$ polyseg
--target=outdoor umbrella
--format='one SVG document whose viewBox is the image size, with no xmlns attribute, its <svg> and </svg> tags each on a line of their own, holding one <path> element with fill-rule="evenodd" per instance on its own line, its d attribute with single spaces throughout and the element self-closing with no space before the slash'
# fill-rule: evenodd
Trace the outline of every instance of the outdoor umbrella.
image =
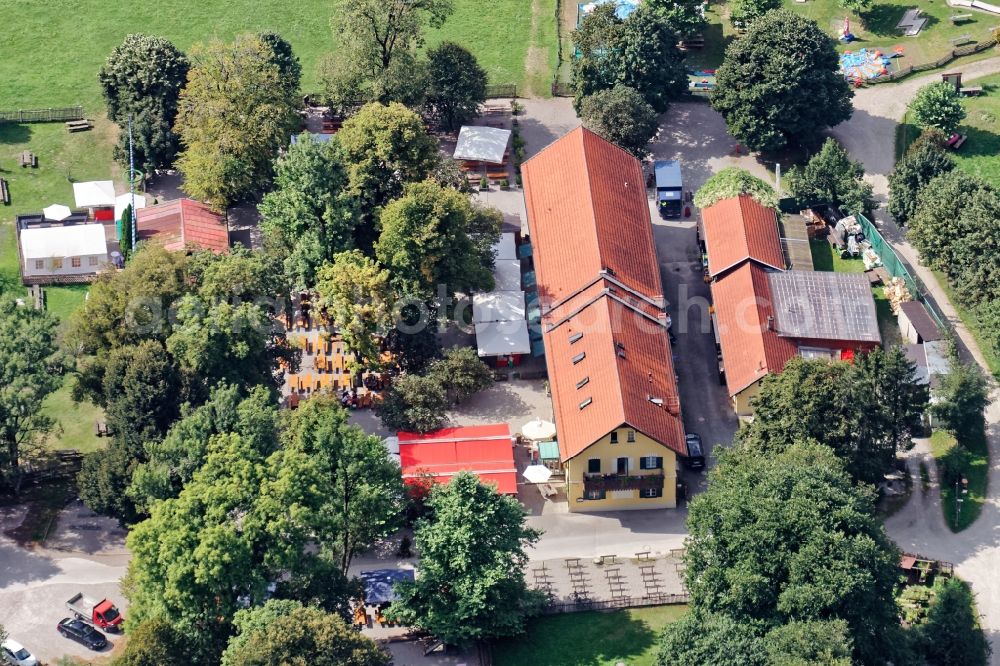
<svg viewBox="0 0 1000 666">
<path fill-rule="evenodd" d="M 556 428 L 554 424 L 548 421 L 536 419 L 525 424 L 522 428 L 522 435 L 528 439 L 537 441 L 542 440 L 548 440 L 554 438 L 556 433 Z"/>
<path fill-rule="evenodd" d="M 552 475 L 552 471 L 547 467 L 543 465 L 530 465 L 524 470 L 523 475 L 524 477 L 529 483 L 538 484 L 547 482 Z"/>
<path fill-rule="evenodd" d="M 46 219 L 58 221 L 64 220 L 72 215 L 71 209 L 67 206 L 59 204 L 53 204 L 43 209 L 43 213 Z"/>
</svg>

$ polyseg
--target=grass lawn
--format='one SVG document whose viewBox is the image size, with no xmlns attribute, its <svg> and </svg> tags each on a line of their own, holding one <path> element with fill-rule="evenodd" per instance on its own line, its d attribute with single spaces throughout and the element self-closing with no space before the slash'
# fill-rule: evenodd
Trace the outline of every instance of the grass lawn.
<svg viewBox="0 0 1000 666">
<path fill-rule="evenodd" d="M 940 489 L 942 508 L 945 520 L 951 530 L 957 532 L 967 528 L 979 515 L 987 492 L 989 464 L 988 448 L 984 433 L 970 441 L 962 442 L 971 455 L 970 461 L 963 474 L 968 481 L 968 493 L 964 495 L 958 515 L 956 517 L 956 489 L 954 485 L 942 485 Z M 956 444 L 955 438 L 947 431 L 935 430 L 930 439 L 931 450 L 936 460 L 940 461 Z"/>
<path fill-rule="evenodd" d="M 88 453 L 103 448 L 107 440 L 99 438 L 94 434 L 95 421 L 104 421 L 104 414 L 101 408 L 88 402 L 74 403 L 71 396 L 69 377 L 62 387 L 47 397 L 43 404 L 42 411 L 56 421 L 61 429 L 50 437 L 49 447 L 53 449 L 76 449 L 83 453 Z"/>
<path fill-rule="evenodd" d="M 996 186 L 1000 186 L 1000 125 L 1000 75 L 973 81 L 975 85 L 983 86 L 983 94 L 978 97 L 965 98 L 964 103 L 967 114 L 965 120 L 958 131 L 968 137 L 963 146 L 954 155 L 959 167 L 969 173 L 980 177 Z"/>
<path fill-rule="evenodd" d="M 195 0 L 162 0 L 158 2 L 119 3 L 96 0 L 47 0 L 7 0 L 0 4 L 0 25 L 4 26 L 4 58 L 0 59 L 0 110 L 81 104 L 94 114 L 102 107 L 96 73 L 110 51 L 131 31 L 165 36 L 183 50 L 215 36 L 225 40 L 239 33 L 273 29 L 289 40 L 303 64 L 303 90 L 317 88 L 316 63 L 333 48 L 330 26 L 333 4 L 330 0 L 300 0 L 292 4 L 281 0 L 232 0 L 228 2 L 199 2 Z M 523 87 L 537 77 L 546 81 L 545 93 L 555 61 L 555 22 L 556 0 L 455 0 L 455 11 L 442 28 L 428 34 L 428 46 L 449 38 L 472 49 L 494 83 L 516 83 Z M 529 75 L 525 65 L 532 45 L 545 52 L 531 54 L 538 67 Z M 63 46 L 50 48 L 55 41 Z"/>
<path fill-rule="evenodd" d="M 613 666 L 620 662 L 633 666 L 650 666 L 655 663 L 658 638 L 663 627 L 679 619 L 687 610 L 687 606 L 677 605 L 622 610 L 610 612 L 590 612 L 545 616 L 531 621 L 526 635 L 496 644 L 493 650 L 493 661 L 496 666 L 521 666 L 525 664 L 536 666 Z"/>
<path fill-rule="evenodd" d="M 809 242 L 815 270 L 848 273 L 864 272 L 864 262 L 859 258 L 841 258 L 839 253 L 835 252 L 827 241 L 820 239 L 814 239 Z M 890 303 L 885 296 L 883 287 L 873 288 L 873 294 L 881 337 L 884 346 L 888 347 L 902 342 L 897 320 L 891 309 Z"/>
</svg>

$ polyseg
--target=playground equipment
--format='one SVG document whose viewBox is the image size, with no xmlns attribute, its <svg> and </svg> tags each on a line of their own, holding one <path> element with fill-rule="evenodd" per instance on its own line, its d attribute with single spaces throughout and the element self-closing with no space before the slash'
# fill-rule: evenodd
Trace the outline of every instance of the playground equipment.
<svg viewBox="0 0 1000 666">
<path fill-rule="evenodd" d="M 845 78 L 857 85 L 869 80 L 888 74 L 891 69 L 891 56 L 885 55 L 879 50 L 870 50 L 863 48 L 856 52 L 846 52 L 840 56 L 840 71 Z"/>
<path fill-rule="evenodd" d="M 843 27 L 840 33 L 839 38 L 840 41 L 847 43 L 854 41 L 855 37 L 850 30 L 850 22 L 849 17 L 845 17 Z"/>
</svg>

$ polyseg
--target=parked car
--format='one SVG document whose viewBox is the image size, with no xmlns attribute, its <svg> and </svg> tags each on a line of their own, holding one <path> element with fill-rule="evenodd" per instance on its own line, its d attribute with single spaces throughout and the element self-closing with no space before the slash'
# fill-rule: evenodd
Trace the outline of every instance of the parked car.
<svg viewBox="0 0 1000 666">
<path fill-rule="evenodd" d="M 700 435 L 693 433 L 686 434 L 686 440 L 688 455 L 685 459 L 685 464 L 688 468 L 693 470 L 698 469 L 704 469 L 705 465 L 705 456 Z"/>
<path fill-rule="evenodd" d="M 103 634 L 90 625 L 79 619 L 73 618 L 63 618 L 56 627 L 59 633 L 68 638 L 84 645 L 92 650 L 102 650 L 107 644 L 107 639 Z"/>
<path fill-rule="evenodd" d="M 121 626 L 123 622 L 123 617 L 113 603 L 107 599 L 96 600 L 81 593 L 78 593 L 65 603 L 66 608 L 74 614 L 77 619 L 107 631 L 121 631 Z"/>
<path fill-rule="evenodd" d="M 0 646 L 0 656 L 2 656 L 6 663 L 12 666 L 37 666 L 39 662 L 32 654 L 19 643 L 12 639 L 6 639 Z"/>
</svg>

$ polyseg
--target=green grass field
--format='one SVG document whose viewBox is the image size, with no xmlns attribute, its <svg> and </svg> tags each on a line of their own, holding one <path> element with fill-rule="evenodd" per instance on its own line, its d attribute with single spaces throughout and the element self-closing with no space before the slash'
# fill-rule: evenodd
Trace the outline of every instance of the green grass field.
<svg viewBox="0 0 1000 666">
<path fill-rule="evenodd" d="M 82 104 L 92 113 L 101 109 L 97 72 L 109 52 L 131 31 L 165 36 L 182 49 L 215 37 L 226 39 L 240 33 L 272 29 L 290 40 L 303 65 L 303 89 L 308 91 L 317 87 L 316 62 L 333 48 L 330 26 L 332 3 L 328 0 L 300 0 L 292 4 L 281 0 L 231 0 L 227 2 L 199 2 L 191 0 L 122 3 L 93 0 L 7 0 L 0 4 L 0 25 L 4 26 L 4 56 L 0 61 L 0 110 Z M 449 38 L 471 49 L 488 72 L 492 82 L 525 84 L 550 82 L 556 56 L 555 27 L 556 0 L 455 0 L 455 11 L 442 28 L 428 34 L 428 46 Z M 525 67 L 530 55 L 533 68 Z"/>
<path fill-rule="evenodd" d="M 970 462 L 965 469 L 964 475 L 968 481 L 968 493 L 963 496 L 958 514 L 956 517 L 956 488 L 952 485 L 942 485 L 940 489 L 942 509 L 946 523 L 953 532 L 961 531 L 971 525 L 980 514 L 988 487 L 989 456 L 985 433 L 973 439 L 962 443 L 971 454 Z M 935 430 L 930 439 L 932 453 L 938 461 L 952 449 L 957 442 L 949 432 Z"/>
<path fill-rule="evenodd" d="M 529 663 L 535 666 L 613 666 L 620 662 L 633 666 L 651 666 L 656 663 L 657 644 L 659 635 L 665 626 L 679 619 L 687 610 L 686 605 L 652 607 L 605 612 L 590 612 L 545 616 L 531 621 L 526 635 L 497 643 L 493 651 L 493 661 L 496 666 L 522 666 Z"/>
<path fill-rule="evenodd" d="M 967 139 L 963 146 L 954 154 L 960 168 L 989 182 L 1000 188 L 1000 119 L 1000 75 L 974 81 L 975 85 L 982 86 L 984 91 L 981 96 L 965 98 L 964 103 L 967 115 L 958 132 L 967 135 Z"/>
</svg>

